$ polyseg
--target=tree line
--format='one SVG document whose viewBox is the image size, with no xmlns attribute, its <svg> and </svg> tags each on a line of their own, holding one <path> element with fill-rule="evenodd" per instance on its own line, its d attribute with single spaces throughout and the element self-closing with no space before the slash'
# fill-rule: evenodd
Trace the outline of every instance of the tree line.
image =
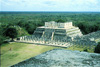
<svg viewBox="0 0 100 67">
<path fill-rule="evenodd" d="M 5 40 L 7 38 L 9 38 L 9 36 L 6 36 L 9 34 L 6 34 L 6 30 L 8 32 L 7 30 L 12 27 L 15 28 L 15 26 L 22 28 L 22 29 L 30 34 L 33 34 L 34 31 L 37 27 L 45 25 L 44 24 L 44 22 L 52 21 L 61 22 L 72 21 L 74 26 L 78 26 L 84 35 L 85 34 L 86 34 L 100 30 L 100 14 L 99 12 L 95 13 L 97 12 L 89 12 L 91 13 L 87 12 L 82 12 L 84 13 L 80 12 L 9 12 L 11 13 L 7 12 L 9 13 L 5 12 L 1 12 L 0 15 L 0 39 L 1 39 L 0 41 Z"/>
</svg>

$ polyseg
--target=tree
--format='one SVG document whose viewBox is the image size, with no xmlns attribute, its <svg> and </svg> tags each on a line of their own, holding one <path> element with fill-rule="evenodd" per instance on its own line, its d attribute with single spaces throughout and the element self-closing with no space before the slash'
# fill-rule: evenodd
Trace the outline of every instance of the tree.
<svg viewBox="0 0 100 67">
<path fill-rule="evenodd" d="M 17 30 L 15 30 L 17 29 L 13 27 L 9 27 L 5 32 L 5 35 L 11 38 L 12 38 L 12 42 L 14 38 L 16 38 L 18 34 Z"/>
<path fill-rule="evenodd" d="M 26 20 L 25 22 L 25 20 L 21 20 L 16 24 L 21 27 L 25 27 Z"/>
<path fill-rule="evenodd" d="M 5 38 L 4 36 L 0 35 L 0 45 L 4 42 Z"/>
<path fill-rule="evenodd" d="M 0 45 L 4 42 L 5 38 L 3 35 L 4 30 L 2 26 L 0 24 Z M 2 31 L 2 32 L 1 33 L 1 31 Z"/>
<path fill-rule="evenodd" d="M 62 20 L 64 19 L 60 19 L 55 22 L 61 22 L 59 23 L 63 22 L 62 23 L 66 21 Z"/>
<path fill-rule="evenodd" d="M 96 53 L 100 53 L 100 41 L 97 46 L 95 48 L 94 52 Z"/>
<path fill-rule="evenodd" d="M 87 51 L 89 50 L 85 49 L 82 51 L 89 52 Z"/>
</svg>

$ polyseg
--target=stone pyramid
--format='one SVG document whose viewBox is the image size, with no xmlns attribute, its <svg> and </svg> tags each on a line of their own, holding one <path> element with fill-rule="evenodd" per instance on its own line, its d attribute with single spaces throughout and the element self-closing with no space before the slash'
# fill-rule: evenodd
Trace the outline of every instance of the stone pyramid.
<svg viewBox="0 0 100 67">
<path fill-rule="evenodd" d="M 45 26 L 39 27 L 35 30 L 34 34 L 36 37 L 50 39 L 51 40 L 58 39 L 69 36 L 69 37 L 82 36 L 82 34 L 79 28 L 72 25 L 72 22 L 68 22 L 62 23 L 58 22 L 60 23 L 52 21 L 50 22 L 45 22 Z"/>
<path fill-rule="evenodd" d="M 21 62 L 10 67 L 100 67 L 100 54 L 92 53 L 85 52 L 73 51 L 61 49 L 53 49 L 55 50 L 51 50 L 41 54 L 35 57 L 33 57 L 24 61 Z"/>
</svg>

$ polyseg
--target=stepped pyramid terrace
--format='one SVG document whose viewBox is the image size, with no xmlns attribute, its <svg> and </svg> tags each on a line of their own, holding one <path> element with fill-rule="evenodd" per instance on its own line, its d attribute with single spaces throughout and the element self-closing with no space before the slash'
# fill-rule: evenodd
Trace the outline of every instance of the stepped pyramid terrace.
<svg viewBox="0 0 100 67">
<path fill-rule="evenodd" d="M 82 36 L 82 34 L 79 28 L 72 25 L 72 22 L 67 22 L 63 23 L 51 21 L 52 22 L 45 22 L 45 26 L 39 27 L 35 30 L 34 35 L 41 38 L 42 37 L 53 40 L 54 39 L 61 37 L 67 37 L 65 36 L 73 37 L 78 36 Z"/>
<path fill-rule="evenodd" d="M 25 36 L 18 38 L 17 42 L 33 43 L 37 44 L 46 45 L 51 45 L 55 46 L 68 47 L 72 45 L 77 45 L 75 44 L 82 45 L 97 45 L 97 43 L 95 41 L 91 40 L 90 36 L 89 38 L 81 33 L 80 29 L 77 27 L 73 26 L 72 22 L 64 22 L 66 23 L 52 21 L 50 22 L 45 22 L 45 25 L 40 27 L 37 27 L 33 34 L 34 35 L 29 36 Z M 98 32 L 96 32 L 96 37 L 99 37 L 100 33 L 97 33 L 100 32 L 99 30 Z M 94 38 L 95 36 L 93 32 Z"/>
</svg>

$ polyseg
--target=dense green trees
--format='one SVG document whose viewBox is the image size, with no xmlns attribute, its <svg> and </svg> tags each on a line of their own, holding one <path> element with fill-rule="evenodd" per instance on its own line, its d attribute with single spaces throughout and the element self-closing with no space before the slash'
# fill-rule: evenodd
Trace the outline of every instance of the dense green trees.
<svg viewBox="0 0 100 67">
<path fill-rule="evenodd" d="M 96 53 L 100 53 L 100 41 L 97 46 L 95 48 L 94 52 Z"/>
<path fill-rule="evenodd" d="M 98 23 L 96 23 L 92 22 L 94 23 L 88 22 L 80 22 L 75 25 L 78 26 L 81 30 L 83 33 L 83 34 L 87 34 L 93 32 L 100 30 L 100 24 Z"/>
<path fill-rule="evenodd" d="M 36 28 L 36 27 L 41 26 L 43 26 L 45 24 L 38 21 L 34 22 L 36 21 L 31 20 L 23 21 L 25 20 L 21 20 L 16 24 L 19 26 L 23 28 L 28 31 L 29 34 L 33 34 L 33 33 Z"/>
<path fill-rule="evenodd" d="M 54 21 L 61 22 L 71 21 L 73 22 L 75 26 L 79 26 L 79 27 L 83 33 L 83 34 L 87 34 L 91 32 L 93 32 L 99 30 L 100 30 L 100 14 L 99 12 L 95 13 L 97 12 L 89 12 L 91 13 L 87 12 L 82 12 L 84 13 L 80 12 L 24 12 L 22 13 L 18 12 L 14 12 L 12 13 L 2 13 L 0 17 L 1 21 L 0 19 L 0 23 L 2 23 L 7 24 L 7 23 L 11 25 L 17 25 L 23 28 L 28 31 L 29 34 L 32 34 L 36 28 L 36 27 L 44 25 L 44 22 L 50 21 Z"/>
<path fill-rule="evenodd" d="M 67 22 L 62 19 L 59 19 L 55 22 L 61 22 L 59 23 Z"/>
<path fill-rule="evenodd" d="M 12 27 L 8 27 L 6 31 L 5 32 L 5 36 L 7 36 L 13 39 L 11 40 L 13 41 L 14 38 L 16 38 L 18 34 L 18 33 L 16 29 L 17 28 Z"/>
<path fill-rule="evenodd" d="M 8 41 L 10 37 L 11 39 L 12 37 L 12 41 L 14 37 L 15 38 L 22 36 L 29 35 L 27 31 L 23 28 L 19 27 L 21 26 L 11 24 L 9 23 L 5 24 L 1 24 L 0 27 L 0 44 L 1 44 Z"/>
<path fill-rule="evenodd" d="M 4 42 L 5 38 L 4 36 L 0 35 L 0 45 Z"/>
<path fill-rule="evenodd" d="M 89 12 L 91 13 L 87 12 L 82 12 L 84 13 L 80 12 L 71 12 L 73 13 L 69 12 L 22 12 L 24 13 L 17 12 L 9 13 L 5 12 L 7 13 L 3 12 L 5 13 L 0 13 L 0 30 L 1 28 L 0 32 L 0 36 L 1 38 L 6 38 L 4 35 L 5 31 L 9 28 L 7 27 L 14 26 L 18 26 L 29 33 L 29 34 L 33 34 L 33 33 L 36 28 L 36 27 L 43 26 L 44 24 L 44 22 L 51 21 L 64 22 L 68 21 L 72 21 L 74 25 L 74 26 L 78 26 L 81 30 L 83 33 L 83 34 L 87 34 L 95 31 L 100 30 L 100 14 L 99 12 L 95 13 L 97 12 Z M 1 40 L 2 41 L 4 39 L 1 39 Z M 27 34 L 26 32 L 25 36 Z M 23 32 L 22 34 L 24 35 Z M 19 34 L 18 35 L 19 37 Z"/>
<path fill-rule="evenodd" d="M 0 45 L 3 43 L 6 38 L 4 36 L 4 32 L 5 26 L 4 25 L 0 25 Z M 4 28 L 3 29 L 3 27 L 4 27 Z"/>
</svg>

